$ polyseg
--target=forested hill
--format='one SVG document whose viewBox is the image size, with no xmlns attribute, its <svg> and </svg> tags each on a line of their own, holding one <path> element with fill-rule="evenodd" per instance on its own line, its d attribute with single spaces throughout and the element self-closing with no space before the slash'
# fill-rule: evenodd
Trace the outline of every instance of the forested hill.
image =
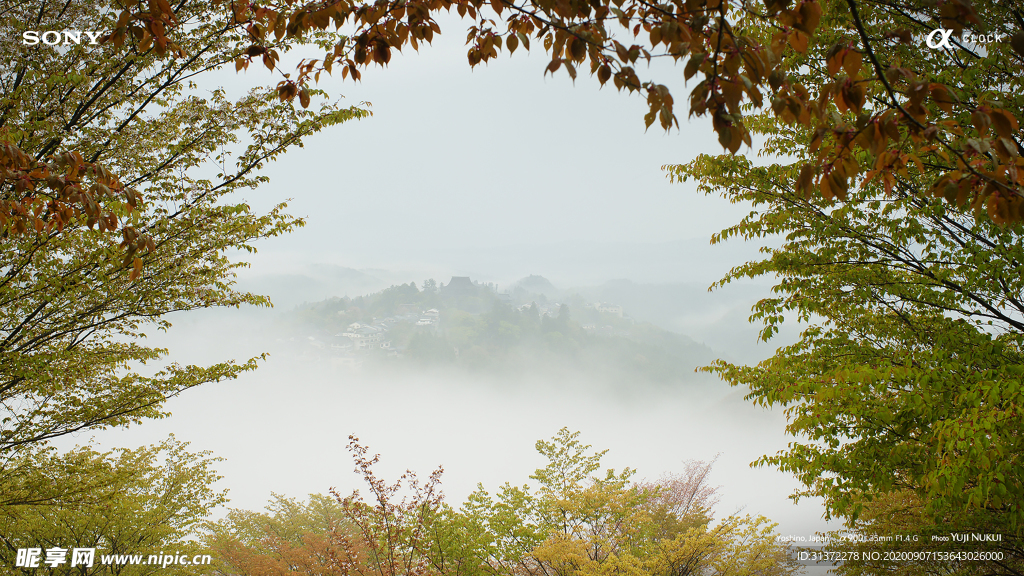
<svg viewBox="0 0 1024 576">
<path fill-rule="evenodd" d="M 513 372 L 554 369 L 593 371 L 618 378 L 637 378 L 658 382 L 705 380 L 693 370 L 720 357 L 716 352 L 686 336 L 666 331 L 649 323 L 633 321 L 627 311 L 612 303 L 588 302 L 576 293 L 554 301 L 543 294 L 529 291 L 523 282 L 509 293 L 498 293 L 492 285 L 472 283 L 468 278 L 455 278 L 446 286 L 427 280 L 422 289 L 413 283 L 397 285 L 375 293 L 354 298 L 338 297 L 299 306 L 289 315 L 288 329 L 307 352 L 339 358 L 355 365 L 386 364 L 416 366 L 445 365 L 462 369 Z"/>
</svg>

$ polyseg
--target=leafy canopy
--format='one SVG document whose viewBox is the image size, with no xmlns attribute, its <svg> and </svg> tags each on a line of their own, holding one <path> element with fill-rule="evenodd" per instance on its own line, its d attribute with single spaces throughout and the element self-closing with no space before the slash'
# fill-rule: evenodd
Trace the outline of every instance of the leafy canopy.
<svg viewBox="0 0 1024 576">
<path fill-rule="evenodd" d="M 808 489 L 802 494 L 823 496 L 828 512 L 855 523 L 872 501 L 910 494 L 933 524 L 1012 536 L 1019 561 L 1024 491 L 1021 434 L 1022 385 L 1024 381 L 1024 286 L 1020 273 L 1024 252 L 1020 224 L 1005 211 L 1018 201 L 995 192 L 984 203 L 977 200 L 976 175 L 1003 161 L 1019 162 L 1020 128 L 1009 120 L 1024 113 L 1021 79 L 1007 44 L 974 45 L 955 37 L 949 50 L 912 50 L 898 43 L 874 45 L 872 59 L 915 72 L 889 77 L 896 85 L 917 86 L 920 118 L 947 115 L 935 130 L 981 149 L 960 159 L 941 142 L 896 133 L 884 137 L 888 150 L 859 148 L 855 141 L 808 133 L 771 114 L 762 114 L 748 123 L 767 140 L 764 149 L 776 162 L 765 166 L 740 156 L 702 156 L 688 164 L 666 168 L 673 179 L 695 178 L 704 192 L 719 192 L 732 202 L 750 202 L 754 211 L 712 239 L 780 237 L 782 246 L 766 249 L 767 259 L 735 267 L 717 286 L 748 277 L 768 276 L 775 280 L 774 294 L 756 304 L 751 319 L 765 323 L 761 338 L 770 339 L 787 317 L 808 323 L 799 341 L 752 368 L 719 361 L 710 368 L 732 383 L 750 387 L 749 398 L 768 406 L 784 406 L 789 417 L 788 431 L 798 438 L 788 449 L 758 461 L 795 473 Z M 822 13 L 822 22 L 841 23 L 855 18 L 867 39 L 880 39 L 893 30 L 924 28 L 931 7 L 910 3 L 910 11 L 885 2 L 834 3 Z M 815 56 L 833 54 L 837 42 L 847 41 L 846 28 L 836 25 L 821 28 L 801 57 L 793 56 L 791 78 L 826 95 L 837 67 L 817 66 Z M 822 163 L 822 147 L 840 146 L 856 166 L 871 166 L 873 176 L 845 190 L 842 203 L 833 184 L 803 179 L 808 166 Z M 889 131 L 876 121 L 890 101 L 868 91 L 861 107 L 832 109 L 831 115 L 855 133 Z M 974 2 L 962 25 L 981 20 L 992 30 L 1018 34 L 1020 9 L 1000 2 Z M 904 157 L 917 168 L 889 167 L 882 158 Z M 935 7 L 942 15 L 961 8 L 959 2 L 947 2 Z M 1018 178 L 1015 167 L 997 169 L 1007 178 Z M 807 186 L 820 188 L 824 199 L 807 193 Z M 847 50 L 866 49 L 855 37 Z M 1004 138 L 1000 148 L 984 135 Z M 958 209 L 970 203 L 974 214 Z"/>
<path fill-rule="evenodd" d="M 946 199 L 951 206 L 984 211 L 997 223 L 1024 220 L 1024 164 L 1017 135 L 1020 117 L 1012 101 L 1020 93 L 1007 90 L 1024 59 L 1024 33 L 1012 3 L 989 0 L 910 0 L 898 2 L 875 0 L 586 0 L 328 0 L 309 2 L 290 0 L 217 2 L 246 28 L 248 45 L 235 61 L 237 71 L 257 62 L 268 69 L 277 70 L 282 46 L 298 36 L 316 39 L 325 56 L 300 62 L 293 77 L 285 73 L 277 88 L 279 98 L 308 106 L 319 75 L 341 67 L 341 77 L 359 80 L 361 67 L 388 64 L 395 50 L 417 49 L 442 31 L 433 16 L 444 9 L 468 20 L 467 59 L 472 67 L 537 41 L 551 57 L 544 74 L 564 70 L 575 80 L 578 67 L 586 67 L 602 86 L 610 80 L 617 89 L 641 93 L 647 100 L 646 126 L 679 127 L 673 95 L 663 83 L 641 77 L 640 63 L 663 57 L 684 64 L 683 78 L 698 80 L 689 93 L 689 115 L 708 116 L 723 148 L 735 154 L 743 144 L 751 145 L 750 113 L 767 112 L 783 125 L 800 133 L 812 153 L 789 179 L 802 194 L 844 199 L 859 185 L 877 181 L 890 195 L 896 183 L 892 175 L 914 170 L 927 177 L 916 194 Z M 176 22 L 176 13 L 164 0 L 145 6 L 127 6 L 108 39 L 116 45 L 163 45 L 184 34 L 167 28 Z M 936 30 L 949 30 L 949 43 L 933 50 L 927 43 Z M 963 71 L 982 89 L 963 91 L 958 72 Z M 336 41 L 317 35 L 333 28 L 347 34 Z M 806 69 L 815 71 L 814 82 L 807 82 Z"/>
<path fill-rule="evenodd" d="M 179 442 L 172 437 L 156 445 L 99 453 L 91 447 L 76 447 L 62 455 L 51 447 L 23 455 L 17 463 L 18 473 L 0 472 L 1 493 L 9 497 L 0 508 L 0 534 L 4 544 L 0 551 L 0 562 L 6 567 L 14 567 L 17 548 L 64 549 L 69 553 L 63 565 L 51 569 L 41 562 L 38 568 L 26 568 L 18 573 L 44 572 L 88 576 L 114 574 L 133 576 L 197 574 L 197 567 L 148 565 L 104 566 L 100 558 L 105 555 L 141 555 L 144 563 L 149 555 L 184 554 L 189 558 L 208 553 L 196 540 L 202 533 L 203 524 L 214 510 L 226 501 L 226 491 L 217 491 L 211 485 L 220 478 L 212 468 L 216 460 L 207 452 L 189 453 L 187 443 Z M 68 565 L 72 548 L 96 548 L 93 567 Z M 9 495 L 21 495 L 20 500 L 11 500 Z"/>
<path fill-rule="evenodd" d="M 168 351 L 143 345 L 147 329 L 168 329 L 167 313 L 214 306 L 269 305 L 267 298 L 233 290 L 234 271 L 243 264 L 227 256 L 241 250 L 253 251 L 253 241 L 281 234 L 303 224 L 278 205 L 262 215 L 236 195 L 266 182 L 259 169 L 308 135 L 335 124 L 368 115 L 366 111 L 330 103 L 309 111 L 275 99 L 266 86 L 230 99 L 224 90 L 199 91 L 196 81 L 233 60 L 245 46 L 244 26 L 224 19 L 215 6 L 195 0 L 176 4 L 176 21 L 189 32 L 176 41 L 185 56 L 164 59 L 150 46 L 79 45 L 62 48 L 23 45 L 20 40 L 27 23 L 38 29 L 93 29 L 116 26 L 119 3 L 42 1 L 7 5 L 0 15 L 0 155 L 0 163 L 0 299 L 0 469 L 34 445 L 81 430 L 124 425 L 167 414 L 161 407 L 164 400 L 199 384 L 233 377 L 256 366 L 256 360 L 220 363 L 207 367 L 172 364 L 156 369 L 142 364 L 158 362 Z"/>
</svg>

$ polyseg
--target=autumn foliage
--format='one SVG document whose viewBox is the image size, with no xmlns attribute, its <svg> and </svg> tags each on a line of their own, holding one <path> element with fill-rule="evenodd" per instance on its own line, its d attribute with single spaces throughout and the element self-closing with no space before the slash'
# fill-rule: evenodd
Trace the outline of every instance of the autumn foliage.
<svg viewBox="0 0 1024 576">
<path fill-rule="evenodd" d="M 574 433 L 563 428 L 549 441 L 537 441 L 537 448 L 550 462 L 531 476 L 538 487 L 504 485 L 494 497 L 480 486 L 457 511 L 445 503 L 440 488 L 441 467 L 423 484 L 409 471 L 392 485 L 376 476 L 371 468 L 379 461 L 351 436 L 349 447 L 359 474 L 369 489 L 366 500 L 357 491 L 345 497 L 332 490 L 333 498 L 314 494 L 306 504 L 277 496 L 266 513 L 234 512 L 214 527 L 209 542 L 224 562 L 218 569 L 223 575 L 266 576 L 293 573 L 341 576 L 592 576 L 627 573 L 637 576 L 679 576 L 697 574 L 783 576 L 794 573 L 794 566 L 770 523 L 765 518 L 733 517 L 711 522 L 717 489 L 708 484 L 709 463 L 689 462 L 683 474 L 669 475 L 654 483 L 631 483 L 632 470 L 598 472 L 603 451 L 591 454 Z"/>
<path fill-rule="evenodd" d="M 150 234 L 141 233 L 133 226 L 123 224 L 120 219 L 139 207 L 141 196 L 138 191 L 123 186 L 116 176 L 99 163 L 85 161 L 80 153 L 73 151 L 52 155 L 44 161 L 37 160 L 11 143 L 0 141 L 0 189 L 5 191 L 0 197 L 0 233 L 23 234 L 30 232 L 49 234 L 62 231 L 66 227 L 80 220 L 87 226 L 103 232 L 121 231 L 121 248 L 125 249 L 124 266 L 132 266 L 131 279 L 136 279 L 141 272 L 142 260 L 136 254 L 150 251 L 156 246 Z"/>
<path fill-rule="evenodd" d="M 638 0 L 388 0 L 236 1 L 224 5 L 226 19 L 244 24 L 251 40 L 237 55 L 234 66 L 240 71 L 255 61 L 274 71 L 280 59 L 278 44 L 289 39 L 313 35 L 336 31 L 323 58 L 304 60 L 277 85 L 279 98 L 309 106 L 312 86 L 324 72 L 360 80 L 362 67 L 388 64 L 396 51 L 429 43 L 441 30 L 434 16 L 452 10 L 467 21 L 467 58 L 471 67 L 537 43 L 552 57 L 544 74 L 563 70 L 574 80 L 580 70 L 588 70 L 603 85 L 610 81 L 617 89 L 640 93 L 647 100 L 646 126 L 656 123 L 666 130 L 679 125 L 675 98 L 663 83 L 641 77 L 640 64 L 665 57 L 683 64 L 683 78 L 697 80 L 688 93 L 689 116 L 709 116 L 721 146 L 732 153 L 751 143 L 747 114 L 766 110 L 803 135 L 817 159 L 806 162 L 793 184 L 806 195 L 845 200 L 851 188 L 878 182 L 891 191 L 898 175 L 914 169 L 931 180 L 926 192 L 960 208 L 985 213 L 999 224 L 1024 219 L 1024 174 L 1017 113 L 1000 100 L 998 92 L 971 93 L 935 67 L 912 65 L 908 53 L 931 50 L 924 41 L 931 32 L 949 30 L 952 45 L 933 51 L 929 59 L 965 59 L 980 68 L 1001 70 L 1024 63 L 1024 38 L 1004 3 L 963 0 L 890 2 L 863 0 L 673 0 L 661 3 Z M 163 35 L 174 20 L 159 1 L 147 11 L 126 9 L 122 18 L 139 41 L 171 46 Z M 828 80 L 809 85 L 802 78 L 804 67 L 828 70 Z M 987 33 L 999 41 L 980 47 L 969 40 L 977 33 Z M 124 40 L 126 28 L 119 28 L 111 38 Z"/>
<path fill-rule="evenodd" d="M 852 188 L 878 184 L 891 194 L 912 171 L 925 177 L 929 184 L 915 193 L 940 198 L 962 210 L 972 210 L 1002 224 L 1024 219 L 1024 174 L 1018 110 L 1000 95 L 998 82 L 977 93 L 944 71 L 950 62 L 971 64 L 973 74 L 997 76 L 1024 63 L 1024 39 L 1005 3 L 962 0 L 890 2 L 862 0 L 673 0 L 659 4 L 641 0 L 386 0 L 374 1 L 220 0 L 211 6 L 222 14 L 224 30 L 243 29 L 247 38 L 236 46 L 233 58 L 236 71 L 256 63 L 283 75 L 275 90 L 280 99 L 309 107 L 323 72 L 359 81 L 366 66 L 388 64 L 396 51 L 428 45 L 441 30 L 435 18 L 441 11 L 454 12 L 467 21 L 467 57 L 470 67 L 489 62 L 500 54 L 539 45 L 552 57 L 543 73 L 588 71 L 603 85 L 641 94 L 647 101 L 646 126 L 680 127 L 676 99 L 666 85 L 644 75 L 641 65 L 665 57 L 683 64 L 683 79 L 696 81 L 688 93 L 688 116 L 709 117 L 722 147 L 734 154 L 751 143 L 750 114 L 768 112 L 799 133 L 814 158 L 805 160 L 792 185 L 807 197 L 846 201 Z M 105 230 L 116 228 L 118 213 L 134 208 L 138 195 L 118 188 L 116 178 L 69 152 L 34 161 L 8 142 L 0 160 L 5 170 L 0 188 L 0 224 L 13 231 L 61 229 L 78 212 Z M 169 58 L 192 59 L 176 38 L 189 33 L 167 0 L 124 4 L 113 28 L 101 40 L 117 48 Z M 281 52 L 298 40 L 329 47 L 322 58 L 302 60 L 290 74 L 280 69 Z M 153 248 L 150 238 L 127 225 L 121 231 L 125 265 L 142 266 L 137 251 Z M 53 162 L 95 172 L 96 181 L 83 188 L 71 174 L 56 174 Z M 949 31 L 951 45 L 933 51 L 924 40 L 933 32 Z M 804 69 L 827 70 L 827 77 L 808 82 Z M 981 46 L 969 40 L 982 32 L 998 41 Z M 108 208 L 102 201 L 108 192 L 120 200 Z M 21 193 L 48 187 L 53 195 Z M 54 181 L 52 175 L 71 179 L 70 186 Z"/>
<path fill-rule="evenodd" d="M 270 515 L 236 510 L 212 532 L 210 542 L 229 568 L 226 573 L 265 576 L 298 572 L 328 576 L 415 576 L 431 574 L 424 550 L 430 547 L 428 529 L 444 498 L 440 490 L 441 467 L 433 472 L 426 483 L 422 484 L 410 470 L 391 485 L 374 474 L 373 467 L 379 460 L 379 455 L 367 456 L 367 449 L 352 435 L 348 447 L 354 459 L 356 469 L 369 489 L 370 501 L 365 501 L 357 490 L 345 496 L 332 489 L 330 496 L 315 495 L 305 504 L 278 495 L 269 508 Z"/>
</svg>

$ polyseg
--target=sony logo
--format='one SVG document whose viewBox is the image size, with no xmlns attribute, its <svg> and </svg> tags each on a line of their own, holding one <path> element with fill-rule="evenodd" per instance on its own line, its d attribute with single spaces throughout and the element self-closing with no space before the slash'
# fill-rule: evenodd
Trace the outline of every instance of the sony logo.
<svg viewBox="0 0 1024 576">
<path fill-rule="evenodd" d="M 24 32 L 22 42 L 25 45 L 36 45 L 41 43 L 52 46 L 57 45 L 82 44 L 83 40 L 83 34 L 87 36 L 86 43 L 91 44 L 98 44 L 98 39 L 102 33 L 98 32 L 71 30 L 66 30 L 61 32 L 55 31 L 40 31 L 30 30 Z"/>
</svg>

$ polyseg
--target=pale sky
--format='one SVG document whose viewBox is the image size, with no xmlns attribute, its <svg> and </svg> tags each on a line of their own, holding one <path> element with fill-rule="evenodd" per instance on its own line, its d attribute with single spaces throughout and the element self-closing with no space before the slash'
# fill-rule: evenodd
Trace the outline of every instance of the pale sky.
<svg viewBox="0 0 1024 576">
<path fill-rule="evenodd" d="M 307 228 L 267 244 L 264 253 L 284 253 L 286 261 L 325 261 L 355 267 L 464 266 L 466 261 L 490 261 L 495 252 L 511 263 L 520 248 L 584 243 L 632 245 L 688 240 L 705 247 L 710 234 L 738 220 L 748 209 L 696 193 L 694 184 L 669 184 L 660 166 L 687 161 L 702 152 L 717 154 L 722 152 L 706 118 L 686 121 L 686 94 L 680 71 L 661 62 L 658 79 L 674 90 L 682 128 L 667 134 L 654 126 L 645 134 L 643 115 L 647 109 L 644 97 L 616 92 L 611 83 L 599 90 L 597 80 L 581 73 L 574 85 L 565 73 L 543 76 L 547 58 L 543 53 L 506 55 L 471 70 L 467 64 L 458 19 L 442 22 L 443 33 L 430 48 L 395 55 L 387 69 L 367 69 L 360 84 L 322 76 L 321 87 L 353 104 L 371 101 L 374 117 L 328 129 L 266 170 L 273 181 L 247 197 L 263 207 L 282 198 L 293 197 L 293 214 L 309 217 Z M 255 65 L 241 77 L 228 71 L 225 82 L 247 84 L 269 76 Z M 704 252 L 684 269 L 719 259 Z M 662 278 L 686 279 L 687 271 L 660 271 Z M 558 276 L 558 270 L 534 271 Z"/>
</svg>

